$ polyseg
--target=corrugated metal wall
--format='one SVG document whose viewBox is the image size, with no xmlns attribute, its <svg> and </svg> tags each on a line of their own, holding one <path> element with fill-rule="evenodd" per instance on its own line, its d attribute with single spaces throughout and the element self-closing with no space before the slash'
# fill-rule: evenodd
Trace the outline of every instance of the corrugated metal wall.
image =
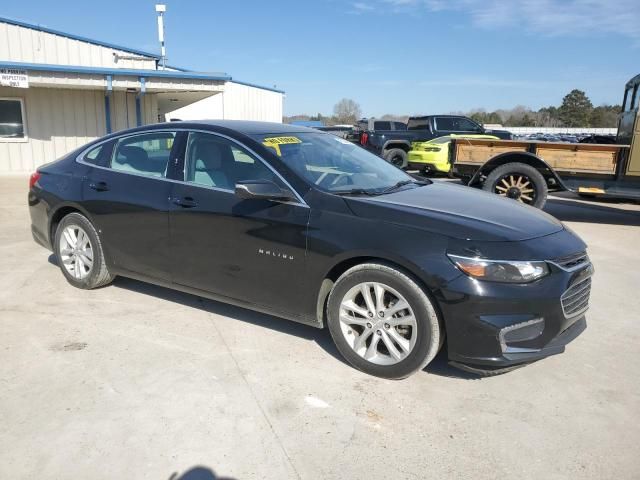
<svg viewBox="0 0 640 480">
<path fill-rule="evenodd" d="M 283 104 L 283 94 L 267 90 L 227 81 L 223 95 L 224 109 L 223 113 L 225 119 L 242 120 L 252 120 L 276 122 L 282 122 Z"/>
<path fill-rule="evenodd" d="M 3 22 L 0 22 L 0 60 L 9 61 L 35 63 L 46 63 L 62 65 L 78 65 L 90 67 L 152 69 L 156 68 L 156 60 L 148 56 L 145 60 L 120 60 L 116 63 L 113 53 L 123 56 L 133 56 L 130 52 L 106 47 L 77 40 L 67 37 Z"/>
<path fill-rule="evenodd" d="M 81 90 L 41 88 L 18 89 L 5 87 L 0 87 L 0 98 L 23 98 L 25 105 L 27 136 L 26 141 L 8 141 L 0 139 L 0 173 L 15 172 L 31 172 L 40 165 L 54 160 L 94 139 L 106 134 L 104 102 L 104 90 Z M 111 105 L 113 131 L 136 126 L 135 94 L 119 91 L 112 94 Z M 143 123 L 157 123 L 157 97 L 153 94 L 146 94 L 142 100 Z"/>
<path fill-rule="evenodd" d="M 177 118 L 185 120 L 219 119 L 252 120 L 275 122 L 281 123 L 283 111 L 283 94 L 281 93 L 231 82 L 226 82 L 223 93 L 214 95 L 179 109 L 167 114 L 167 118 Z"/>
</svg>

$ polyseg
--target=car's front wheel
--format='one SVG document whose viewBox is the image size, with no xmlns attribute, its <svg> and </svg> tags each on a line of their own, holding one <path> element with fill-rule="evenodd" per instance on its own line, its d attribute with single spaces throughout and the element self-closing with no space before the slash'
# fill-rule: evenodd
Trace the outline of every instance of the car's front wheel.
<svg viewBox="0 0 640 480">
<path fill-rule="evenodd" d="M 114 277 L 109 271 L 104 258 L 104 254 L 98 234 L 89 220 L 79 213 L 70 213 L 63 218 L 56 228 L 54 246 L 59 266 L 67 281 L 74 286 L 83 289 L 93 289 L 110 283 Z"/>
<path fill-rule="evenodd" d="M 330 331 L 337 348 L 347 361 L 360 370 L 376 376 L 393 379 L 404 378 L 423 368 L 435 357 L 441 344 L 440 339 L 443 334 L 435 308 L 425 291 L 408 274 L 385 264 L 368 263 L 356 266 L 346 271 L 336 282 L 329 296 L 327 308 L 327 318 Z"/>
</svg>

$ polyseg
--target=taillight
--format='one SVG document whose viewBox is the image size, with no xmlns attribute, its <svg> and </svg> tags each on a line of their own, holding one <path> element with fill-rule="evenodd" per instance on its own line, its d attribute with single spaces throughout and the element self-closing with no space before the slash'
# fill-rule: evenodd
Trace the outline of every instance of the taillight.
<svg viewBox="0 0 640 480">
<path fill-rule="evenodd" d="M 368 141 L 368 133 L 364 132 L 363 132 L 361 136 L 361 137 L 360 141 L 361 145 L 366 145 Z"/>
<path fill-rule="evenodd" d="M 36 171 L 37 172 L 32 173 L 29 179 L 29 189 L 32 189 L 41 176 L 40 172 Z"/>
</svg>

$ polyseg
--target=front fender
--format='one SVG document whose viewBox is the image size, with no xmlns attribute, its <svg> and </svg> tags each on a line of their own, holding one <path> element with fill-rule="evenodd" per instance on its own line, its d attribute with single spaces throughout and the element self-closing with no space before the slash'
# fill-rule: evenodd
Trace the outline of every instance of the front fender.
<svg viewBox="0 0 640 480">
<path fill-rule="evenodd" d="M 505 152 L 494 157 L 487 161 L 477 170 L 468 183 L 469 186 L 473 186 L 478 183 L 481 177 L 486 175 L 495 168 L 508 163 L 522 163 L 530 165 L 538 169 L 547 170 L 549 174 L 556 182 L 560 189 L 567 190 L 566 186 L 562 180 L 549 164 L 536 155 L 529 152 Z"/>
</svg>

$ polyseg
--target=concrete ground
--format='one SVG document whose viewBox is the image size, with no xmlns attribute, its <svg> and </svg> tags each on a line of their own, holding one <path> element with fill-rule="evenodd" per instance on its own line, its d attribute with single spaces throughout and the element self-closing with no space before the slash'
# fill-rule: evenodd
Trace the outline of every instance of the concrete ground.
<svg viewBox="0 0 640 480">
<path fill-rule="evenodd" d="M 640 352 L 640 205 L 627 203 L 584 201 L 567 194 L 550 199 L 547 211 L 561 219 L 586 240 L 596 269 L 588 329 L 562 354 L 495 378 L 477 379 L 449 367 L 441 355 L 424 371 L 404 381 L 385 381 L 358 372 L 340 359 L 327 332 L 120 277 L 109 287 L 93 291 L 81 291 L 68 285 L 46 251 L 31 241 L 26 203 L 26 177 L 1 177 L 0 182 L 0 402 L 0 477 L 16 479 L 230 479 L 474 478 L 621 479 L 640 478 Z"/>
</svg>

